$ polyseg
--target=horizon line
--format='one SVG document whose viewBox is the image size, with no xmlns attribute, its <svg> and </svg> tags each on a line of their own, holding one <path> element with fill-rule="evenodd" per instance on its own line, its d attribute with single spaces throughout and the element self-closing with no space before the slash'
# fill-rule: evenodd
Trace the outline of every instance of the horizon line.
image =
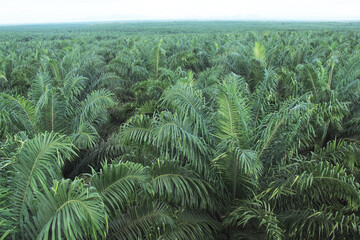
<svg viewBox="0 0 360 240">
<path fill-rule="evenodd" d="M 39 25 L 62 24 L 76 24 L 99 23 L 112 23 L 129 22 L 127 23 L 134 22 L 195 22 L 193 21 L 202 22 L 287 22 L 312 23 L 310 22 L 319 23 L 355 23 L 360 22 L 360 19 L 336 19 L 338 20 L 330 19 L 271 19 L 257 19 L 253 18 L 247 19 L 229 19 L 223 18 L 215 19 L 207 18 L 201 19 L 196 18 L 192 19 L 139 19 L 117 20 L 82 20 L 66 21 L 68 20 L 60 21 L 40 22 L 18 23 L 0 23 L 0 26 L 28 26 Z"/>
</svg>

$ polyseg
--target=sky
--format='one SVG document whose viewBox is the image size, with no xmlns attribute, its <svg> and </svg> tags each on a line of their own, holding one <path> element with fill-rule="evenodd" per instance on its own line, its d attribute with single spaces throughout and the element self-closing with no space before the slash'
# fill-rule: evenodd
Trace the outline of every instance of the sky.
<svg viewBox="0 0 360 240">
<path fill-rule="evenodd" d="M 360 0 L 179 0 L 175 1 L 167 0 L 0 0 L 0 24 L 21 24 L 44 23 L 67 22 L 100 21 L 145 20 L 259 20 L 303 20 L 307 21 L 311 20 L 320 21 L 360 21 Z"/>
</svg>

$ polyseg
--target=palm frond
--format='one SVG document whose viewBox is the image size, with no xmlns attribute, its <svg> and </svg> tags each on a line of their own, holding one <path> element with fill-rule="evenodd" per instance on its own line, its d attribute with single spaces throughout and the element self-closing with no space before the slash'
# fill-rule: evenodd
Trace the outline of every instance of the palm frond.
<svg viewBox="0 0 360 240">
<path fill-rule="evenodd" d="M 292 174 L 288 178 L 272 182 L 267 190 L 263 194 L 267 195 L 268 199 L 272 199 L 280 208 L 293 205 L 291 202 L 298 204 L 307 204 L 312 208 L 320 204 L 325 204 L 328 206 L 332 206 L 345 205 L 354 211 L 358 209 L 360 205 L 359 194 L 359 184 L 355 182 L 354 176 L 347 174 L 344 167 L 326 162 L 321 162 L 317 163 L 313 161 L 304 161 L 302 158 L 301 162 L 293 166 L 294 170 L 287 169 L 286 171 Z"/>
<path fill-rule="evenodd" d="M 268 158 L 269 161 L 275 158 L 279 160 L 292 157 L 296 148 L 308 147 L 314 140 L 315 131 L 313 126 L 310 121 L 316 109 L 312 104 L 300 98 L 301 99 L 292 99 L 287 102 L 284 102 L 279 111 L 273 112 L 266 115 L 262 120 L 258 128 L 259 129 L 258 134 L 257 149 L 259 152 L 259 158 L 261 159 Z M 271 148 L 271 155 L 267 150 Z"/>
<path fill-rule="evenodd" d="M 6 127 L 9 128 L 11 133 L 16 133 L 20 131 L 26 131 L 30 135 L 36 134 L 37 130 L 36 126 L 37 124 L 37 117 L 35 114 L 35 109 L 33 104 L 28 100 L 23 97 L 17 96 L 12 96 L 4 93 L 0 93 L 0 108 L 1 120 L 6 122 Z"/>
<path fill-rule="evenodd" d="M 132 142 L 136 142 L 139 144 L 147 143 L 148 144 L 153 144 L 153 143 L 155 139 L 155 134 L 152 128 L 152 120 L 149 116 L 143 115 L 135 115 L 135 116 L 128 120 L 120 129 L 120 141 L 125 144 L 128 144 Z"/>
<path fill-rule="evenodd" d="M 72 76 L 66 78 L 65 81 L 64 85 L 62 89 L 62 93 L 65 98 L 65 99 L 70 100 L 75 97 L 79 95 L 83 91 L 85 86 L 85 82 L 86 78 L 82 76 Z"/>
<path fill-rule="evenodd" d="M 151 236 L 155 236 L 160 229 L 165 229 L 174 227 L 175 221 L 172 216 L 172 213 L 167 205 L 163 203 L 148 204 L 150 205 L 138 206 L 129 208 L 127 212 L 119 212 L 114 218 L 110 219 L 108 239 L 121 239 L 136 240 L 140 238 L 145 238 L 151 239 Z"/>
<path fill-rule="evenodd" d="M 269 203 L 255 199 L 256 200 L 251 200 L 241 201 L 238 207 L 235 208 L 227 217 L 224 222 L 225 225 L 231 227 L 244 227 L 254 221 L 258 228 L 265 228 L 264 230 L 266 233 L 266 238 L 269 239 L 279 240 L 284 239 L 284 231 L 279 220 L 277 216 L 274 212 Z"/>
<path fill-rule="evenodd" d="M 205 213 L 198 210 L 182 210 L 175 216 L 177 217 L 176 226 L 172 229 L 166 229 L 164 233 L 159 236 L 158 240 L 184 240 L 191 239 L 204 240 L 208 240 L 215 239 L 216 234 L 220 229 L 220 223 L 215 219 L 209 215 Z"/>
<path fill-rule="evenodd" d="M 294 239 L 357 239 L 360 235 L 360 219 L 358 215 L 353 213 L 348 214 L 346 209 L 340 209 L 337 211 L 322 207 L 320 210 L 312 209 L 290 210 L 284 214 L 284 220 L 285 226 L 289 229 L 288 234 L 289 238 Z"/>
<path fill-rule="evenodd" d="M 76 132 L 73 133 L 70 137 L 75 146 L 80 149 L 92 149 L 96 143 L 99 137 L 99 135 L 95 127 L 87 122 L 80 124 Z"/>
<path fill-rule="evenodd" d="M 28 218 L 28 205 L 33 197 L 33 193 L 38 190 L 39 184 L 43 183 L 44 184 L 48 183 L 50 179 L 56 179 L 61 175 L 60 172 L 64 159 L 69 159 L 75 154 L 72 143 L 64 136 L 53 133 L 49 133 L 37 134 L 34 138 L 25 142 L 16 158 L 16 163 L 12 164 L 14 171 L 12 186 L 14 190 L 12 201 L 14 212 L 14 217 L 19 225 L 23 227 L 24 222 L 26 222 Z"/>
<path fill-rule="evenodd" d="M 34 232 L 33 226 L 28 223 L 25 228 L 32 232 L 33 239 L 63 239 L 64 237 L 67 239 L 102 239 L 106 237 L 107 233 L 108 223 L 107 216 L 102 199 L 93 187 L 88 187 L 80 180 L 63 180 L 54 182 L 54 186 L 49 190 L 44 184 L 43 189 L 43 193 L 38 192 L 36 198 L 39 209 L 34 221 L 34 225 L 38 231 Z"/>
<path fill-rule="evenodd" d="M 209 138 L 209 132 L 207 124 L 207 117 L 204 99 L 200 90 L 195 90 L 192 86 L 182 84 L 178 84 L 165 91 L 162 97 L 163 103 L 172 108 L 179 116 L 183 118 L 187 117 L 195 122 L 193 127 L 195 133 L 199 134 L 205 138 Z"/>
<path fill-rule="evenodd" d="M 153 128 L 156 135 L 154 145 L 160 149 L 162 155 L 167 156 L 171 159 L 172 158 L 181 157 L 186 157 L 189 162 L 193 165 L 198 172 L 206 173 L 209 171 L 207 162 L 210 151 L 209 147 L 203 139 L 195 134 L 187 118 L 182 119 L 176 114 L 172 114 L 166 111 L 161 113 L 158 119 L 154 124 Z"/>
<path fill-rule="evenodd" d="M 266 50 L 264 45 L 258 42 L 255 42 L 255 44 L 253 50 L 254 55 L 255 59 L 256 59 L 263 62 L 266 60 Z"/>
<path fill-rule="evenodd" d="M 175 161 L 162 161 L 158 160 L 158 162 L 153 164 L 150 171 L 152 176 L 151 184 L 156 198 L 166 202 L 175 204 L 184 207 L 204 209 L 213 211 L 221 205 L 217 195 L 217 189 L 210 184 L 210 183 L 199 177 L 192 171 L 181 166 Z"/>
<path fill-rule="evenodd" d="M 1 166 L 0 171 L 0 239 L 3 240 L 10 234 L 15 230 L 15 225 L 13 221 L 11 220 L 12 214 L 13 216 L 12 211 L 11 204 L 9 200 L 9 195 L 13 192 L 9 191 L 9 190 L 5 183 L 5 179 L 3 175 L 5 175 Z"/>
<path fill-rule="evenodd" d="M 78 119 L 79 123 L 86 122 L 93 123 L 103 112 L 103 110 L 108 108 L 114 105 L 113 94 L 106 90 L 96 90 L 98 91 L 94 91 L 87 96 L 85 100 L 81 102 L 81 104 L 80 108 L 78 112 Z"/>
<path fill-rule="evenodd" d="M 144 167 L 140 164 L 137 164 L 129 162 L 130 163 L 109 164 L 111 165 L 103 164 L 98 174 L 93 170 L 91 181 L 94 185 L 104 202 L 109 215 L 112 215 L 115 211 L 122 210 L 126 209 L 136 198 L 139 190 L 142 190 L 141 194 L 144 196 L 149 187 L 150 176 L 146 175 Z"/>
<path fill-rule="evenodd" d="M 244 149 L 237 147 L 232 146 L 232 147 L 225 148 L 225 152 L 222 153 L 212 160 L 213 168 L 214 166 L 221 178 L 227 185 L 232 194 L 232 199 L 238 198 L 242 198 L 247 193 L 252 192 L 259 187 L 258 182 L 258 177 L 262 174 L 263 166 L 258 157 L 258 153 L 256 151 L 248 149 Z"/>
<path fill-rule="evenodd" d="M 50 76 L 44 73 L 38 73 L 34 81 L 29 90 L 31 97 L 31 99 L 35 105 L 39 100 L 40 98 L 47 90 L 47 89 L 52 87 L 51 82 Z"/>
<path fill-rule="evenodd" d="M 248 104 L 246 100 L 242 95 L 240 90 L 239 85 L 235 77 L 231 77 L 220 86 L 220 93 L 218 97 L 219 108 L 218 109 L 218 118 L 217 122 L 218 130 L 216 136 L 220 139 L 238 139 L 245 147 L 248 143 L 251 138 L 251 112 Z"/>
</svg>

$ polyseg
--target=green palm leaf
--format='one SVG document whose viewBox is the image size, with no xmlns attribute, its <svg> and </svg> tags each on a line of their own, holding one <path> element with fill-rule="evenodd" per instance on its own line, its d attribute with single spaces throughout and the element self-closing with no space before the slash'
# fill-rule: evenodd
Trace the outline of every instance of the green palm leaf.
<svg viewBox="0 0 360 240">
<path fill-rule="evenodd" d="M 214 237 L 220 228 L 220 223 L 209 215 L 205 213 L 198 210 L 186 210 L 179 212 L 176 216 L 177 218 L 176 227 L 172 229 L 166 229 L 165 233 L 160 236 L 157 240 L 186 240 L 191 239 L 204 240 L 208 240 L 215 239 Z"/>
<path fill-rule="evenodd" d="M 94 185 L 101 197 L 102 197 L 109 215 L 114 212 L 119 210 L 123 210 L 133 202 L 138 194 L 138 192 L 141 188 L 143 190 L 142 194 L 142 198 L 144 198 L 144 192 L 148 189 L 150 177 L 146 175 L 144 167 L 140 164 L 130 163 L 123 163 L 107 165 L 108 164 L 103 164 L 101 169 L 99 173 L 97 173 L 93 170 L 91 181 Z"/>
<path fill-rule="evenodd" d="M 299 162 L 285 169 L 282 173 L 283 175 L 291 173 L 290 174 L 287 179 L 284 179 L 272 182 L 267 190 L 262 193 L 262 195 L 275 202 L 282 209 L 286 210 L 290 206 L 294 205 L 302 206 L 306 205 L 310 208 L 315 208 L 319 205 L 322 205 L 338 207 L 343 205 L 346 206 L 353 211 L 357 210 L 360 205 L 359 192 L 359 184 L 354 181 L 354 177 L 346 172 L 345 168 L 339 165 L 334 165 L 330 163 L 326 162 L 305 161 L 303 158 Z"/>
<path fill-rule="evenodd" d="M 218 103 L 219 103 L 217 124 L 218 128 L 216 135 L 219 139 L 237 139 L 247 146 L 246 145 L 251 137 L 251 118 L 252 117 L 249 105 L 244 97 L 241 93 L 240 86 L 236 78 L 234 77 L 229 77 L 220 87 L 220 93 L 218 97 Z"/>
<path fill-rule="evenodd" d="M 151 182 L 153 190 L 157 199 L 185 207 L 205 209 L 213 211 L 217 208 L 221 207 L 220 201 L 218 199 L 218 194 L 217 189 L 208 182 L 195 175 L 193 171 L 180 166 L 177 161 L 159 161 L 153 164 L 150 171 L 153 177 Z"/>
<path fill-rule="evenodd" d="M 193 127 L 195 133 L 208 139 L 209 137 L 209 133 L 207 123 L 207 117 L 204 99 L 202 95 L 201 91 L 195 89 L 189 85 L 182 84 L 178 84 L 165 91 L 162 97 L 163 104 L 165 104 L 172 107 L 178 115 L 182 117 L 182 118 L 187 117 L 193 121 L 194 121 Z"/>
<path fill-rule="evenodd" d="M 145 144 L 143 143 L 152 144 L 155 138 L 155 134 L 152 128 L 152 120 L 149 116 L 145 115 L 135 115 L 135 116 L 129 119 L 120 129 L 120 141 L 125 144 L 129 144 L 133 142 L 135 142 L 139 144 Z"/>
<path fill-rule="evenodd" d="M 328 208 L 323 207 L 319 210 L 310 208 L 298 210 L 290 210 L 284 214 L 284 223 L 289 230 L 288 235 L 291 239 L 305 239 L 303 238 L 312 239 L 357 239 L 360 235 L 360 219 L 358 215 L 353 213 L 348 215 L 347 209 L 339 209 L 339 211 L 334 211 Z"/>
<path fill-rule="evenodd" d="M 34 81 L 29 90 L 31 98 L 31 99 L 35 105 L 36 104 L 44 93 L 49 89 L 47 88 L 51 88 L 51 81 L 50 76 L 44 73 L 38 73 Z"/>
<path fill-rule="evenodd" d="M 33 193 L 37 191 L 39 184 L 44 184 L 49 183 L 51 179 L 57 179 L 61 174 L 60 170 L 63 164 L 63 159 L 69 159 L 75 154 L 73 147 L 68 138 L 54 133 L 45 133 L 36 135 L 34 138 L 25 142 L 16 158 L 16 162 L 12 166 L 14 170 L 13 182 L 12 185 L 14 189 L 13 200 L 14 217 L 19 225 L 22 226 L 26 223 L 28 216 L 28 207 L 33 197 Z"/>
<path fill-rule="evenodd" d="M 99 137 L 99 135 L 95 127 L 87 122 L 80 124 L 76 132 L 73 133 L 70 137 L 75 145 L 80 149 L 92 149 L 94 146 Z"/>
<path fill-rule="evenodd" d="M 113 94 L 106 90 L 98 90 L 91 92 L 81 104 L 80 107 L 77 112 L 77 120 L 80 124 L 86 121 L 90 123 L 92 123 L 104 113 L 104 111 L 103 110 L 108 108 L 114 105 Z"/>
<path fill-rule="evenodd" d="M 37 239 L 93 239 L 101 239 L 106 237 L 108 224 L 106 212 L 102 200 L 100 196 L 93 187 L 88 187 L 80 180 L 74 180 L 73 182 L 69 180 L 54 181 L 54 185 L 49 191 L 45 185 L 43 187 L 43 193 L 39 193 L 36 197 L 38 204 L 39 210 L 34 220 L 34 224 L 38 231 L 33 236 Z"/>
<path fill-rule="evenodd" d="M 0 111 L 1 121 L 5 121 L 7 128 L 11 129 L 11 133 L 16 133 L 20 131 L 26 131 L 30 136 L 36 133 L 37 116 L 35 114 L 35 109 L 31 102 L 23 97 L 17 96 L 14 97 L 10 95 L 4 93 L 0 93 Z"/>
<path fill-rule="evenodd" d="M 160 149 L 162 155 L 167 156 L 170 158 L 185 157 L 194 167 L 199 173 L 203 173 L 207 174 L 209 170 L 207 161 L 210 154 L 210 150 L 204 139 L 198 136 L 191 127 L 190 119 L 186 118 L 182 118 L 176 114 L 172 114 L 166 111 L 161 113 L 158 119 L 154 124 L 154 131 L 156 134 L 154 145 Z"/>
<path fill-rule="evenodd" d="M 110 221 L 109 228 L 110 226 L 109 232 L 108 239 L 116 239 L 120 240 L 125 239 L 131 240 L 144 239 L 151 239 L 151 236 L 155 236 L 157 232 L 161 229 L 165 229 L 174 227 L 175 223 L 174 219 L 172 218 L 172 214 L 167 205 L 163 203 L 148 204 L 150 205 L 138 206 L 129 208 L 127 212 L 123 213 L 119 212 L 116 217 L 112 218 Z"/>
<path fill-rule="evenodd" d="M 264 45 L 258 42 L 255 42 L 255 44 L 253 50 L 254 55 L 255 59 L 256 59 L 263 62 L 266 60 L 266 50 Z"/>
<path fill-rule="evenodd" d="M 225 220 L 224 225 L 231 227 L 236 227 L 245 226 L 253 220 L 257 221 L 258 228 L 265 228 L 267 239 L 275 240 L 279 240 L 284 239 L 284 231 L 282 227 L 278 218 L 269 204 L 266 202 L 255 199 L 256 200 L 251 200 L 241 201 L 238 207 L 233 210 Z"/>
</svg>

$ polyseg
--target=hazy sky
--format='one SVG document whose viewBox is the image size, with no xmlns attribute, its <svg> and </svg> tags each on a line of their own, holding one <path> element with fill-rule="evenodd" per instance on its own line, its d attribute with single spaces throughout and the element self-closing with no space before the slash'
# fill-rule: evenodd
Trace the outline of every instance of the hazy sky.
<svg viewBox="0 0 360 240">
<path fill-rule="evenodd" d="M 0 0 L 0 24 L 38 23 L 55 22 L 96 21 L 131 20 L 198 19 L 243 19 L 255 20 L 259 19 L 270 20 L 360 20 L 360 0 L 250 0 L 179 0 L 175 1 L 167 0 L 55 0 Z"/>
</svg>

